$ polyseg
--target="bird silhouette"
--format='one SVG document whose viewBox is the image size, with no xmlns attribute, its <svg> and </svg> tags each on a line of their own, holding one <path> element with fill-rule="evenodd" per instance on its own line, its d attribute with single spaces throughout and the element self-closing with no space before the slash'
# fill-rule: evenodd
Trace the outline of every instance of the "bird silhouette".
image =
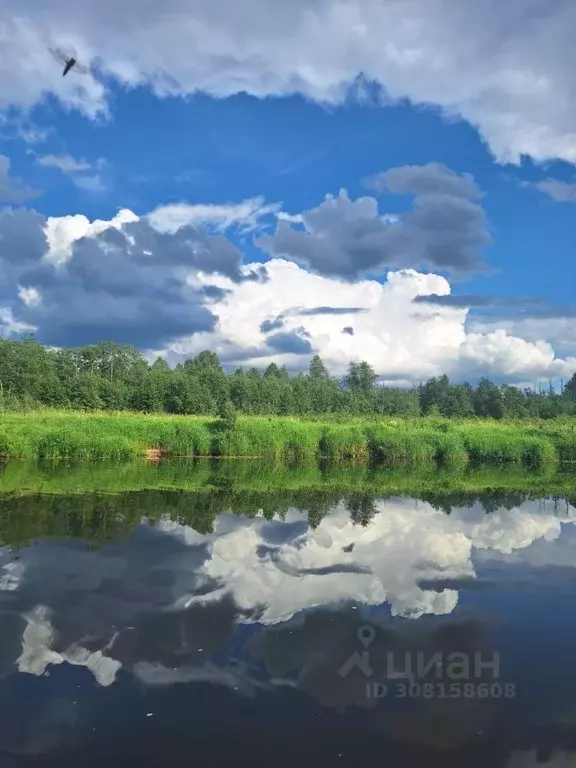
<svg viewBox="0 0 576 768">
<path fill-rule="evenodd" d="M 64 77 L 72 70 L 77 73 L 82 74 L 86 74 L 89 72 L 88 68 L 79 63 L 75 55 L 76 54 L 68 54 L 59 49 L 49 48 L 49 51 L 55 60 L 64 65 L 64 69 L 62 75 Z"/>
</svg>

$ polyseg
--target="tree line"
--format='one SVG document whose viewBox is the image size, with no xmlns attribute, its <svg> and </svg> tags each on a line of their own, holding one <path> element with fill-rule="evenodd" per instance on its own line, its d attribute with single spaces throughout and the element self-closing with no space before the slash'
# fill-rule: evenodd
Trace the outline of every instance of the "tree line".
<svg viewBox="0 0 576 768">
<path fill-rule="evenodd" d="M 576 373 L 559 393 L 552 388 L 537 391 L 508 385 L 499 386 L 484 377 L 476 385 L 451 383 L 447 376 L 435 377 L 410 390 L 379 386 L 377 374 L 367 362 L 351 363 L 342 380 L 331 375 L 318 355 L 312 358 L 307 372 L 290 375 L 286 368 L 272 363 L 263 370 L 239 368 L 230 374 L 225 372 L 216 353 L 207 350 L 171 369 L 162 357 L 149 364 L 135 347 L 106 342 L 74 349 L 51 349 L 28 336 L 20 340 L 0 339 L 0 407 L 10 409 L 46 406 L 60 408 L 119 410 L 229 416 L 234 413 L 261 415 L 293 415 L 310 416 L 327 414 L 401 416 L 437 415 L 452 418 L 552 418 L 563 415 L 576 415 Z"/>
</svg>

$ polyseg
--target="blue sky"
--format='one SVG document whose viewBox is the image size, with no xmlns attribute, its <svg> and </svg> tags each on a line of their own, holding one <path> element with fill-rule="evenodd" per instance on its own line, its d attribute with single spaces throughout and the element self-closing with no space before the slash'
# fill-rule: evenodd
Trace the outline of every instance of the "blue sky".
<svg viewBox="0 0 576 768">
<path fill-rule="evenodd" d="M 467 281 L 466 292 L 488 291 L 504 296 L 539 296 L 555 303 L 571 303 L 573 287 L 553 272 L 543 272 L 542 263 L 552 254 L 557 271 L 573 269 L 576 207 L 556 204 L 537 190 L 522 187 L 520 182 L 536 182 L 548 176 L 569 180 L 574 171 L 560 162 L 550 164 L 544 172 L 525 157 L 521 166 L 497 163 L 475 129 L 462 120 L 447 121 L 436 109 L 406 105 L 379 107 L 355 103 L 329 108 L 298 97 L 258 99 L 244 94 L 220 100 L 204 95 L 158 99 L 146 87 L 127 92 L 117 88 L 112 92 L 113 115 L 109 121 L 96 122 L 66 110 L 55 100 L 32 111 L 33 122 L 52 131 L 41 148 L 42 154 L 69 155 L 95 164 L 103 157 L 108 166 L 102 175 L 107 188 L 102 194 L 79 189 L 56 169 L 38 167 L 28 145 L 16 141 L 9 148 L 15 172 L 32 186 L 45 190 L 33 207 L 48 216 L 60 216 L 79 211 L 91 218 L 109 219 L 123 206 L 143 215 L 160 204 L 186 201 L 192 204 L 236 202 L 261 195 L 268 201 L 282 201 L 287 212 L 299 212 L 316 206 L 328 192 L 336 194 L 345 187 L 353 198 L 367 194 L 361 179 L 391 167 L 441 162 L 459 173 L 471 173 L 485 194 L 484 205 L 495 242 L 486 251 L 486 260 L 499 273 Z M 403 208 L 403 202 L 385 193 L 381 198 L 381 210 L 392 213 Z"/>
<path fill-rule="evenodd" d="M 125 17 L 132 30 L 123 49 L 113 34 L 105 2 L 100 19 L 79 16 L 60 0 L 58 10 L 72 12 L 69 37 L 93 73 L 63 77 L 43 44 L 66 44 L 43 12 L 31 13 L 23 35 L 12 0 L 3 1 L 17 40 L 6 56 L 21 55 L 35 36 L 43 43 L 0 91 L 0 154 L 5 158 L 4 225 L 18 208 L 42 229 L 58 228 L 58 251 L 50 239 L 37 254 L 41 270 L 21 272 L 12 264 L 25 261 L 11 252 L 1 301 L 6 334 L 33 327 L 41 339 L 58 345 L 85 343 L 105 333 L 176 360 L 210 346 L 230 360 L 264 364 L 273 358 L 298 369 L 307 361 L 289 350 L 308 347 L 341 368 L 357 355 L 369 358 L 385 379 L 408 382 L 445 371 L 457 378 L 485 375 L 525 383 L 567 376 L 576 365 L 576 335 L 570 327 L 573 314 L 576 141 L 567 112 L 569 52 L 551 47 L 551 34 L 576 18 L 563 7 L 543 15 L 535 3 L 527 12 L 528 26 L 501 18 L 496 29 L 509 62 L 505 67 L 500 52 L 484 49 L 495 21 L 470 0 L 471 19 L 440 17 L 439 5 L 414 3 L 415 33 L 399 8 L 388 19 L 398 30 L 378 51 L 370 44 L 382 21 L 376 7 L 362 1 L 346 6 L 358 24 L 348 29 L 330 0 L 319 11 L 320 37 L 302 0 L 284 30 L 217 21 L 206 6 L 191 12 L 172 0 L 179 26 L 205 24 L 205 46 L 184 48 L 167 9 L 145 19 Z M 118 263 L 97 258 L 106 225 L 93 228 L 93 220 L 111 221 L 124 208 L 134 220 L 117 226 L 124 238 L 157 210 L 170 219 L 175 204 L 186 221 L 153 243 L 155 296 L 147 264 L 142 267 L 143 240 L 123 251 L 116 242 Z M 307 322 L 296 318 L 297 307 L 334 306 L 329 297 L 338 294 L 339 305 L 366 309 L 356 325 L 324 312 Z M 192 248 L 191 233 L 212 254 L 209 269 L 193 260 L 167 263 L 162 248 Z M 293 341 L 284 352 L 259 332 L 263 321 L 280 316 Z M 145 297 L 151 297 L 163 325 L 146 344 Z M 136 43 L 142 37 L 168 46 L 162 60 L 146 59 Z M 450 293 L 467 297 L 457 305 L 445 299 L 414 305 L 415 296 Z M 229 292 L 212 303 L 199 296 L 207 283 Z M 368 96 L 352 85 L 362 70 L 373 82 Z M 471 46 L 469 55 L 447 34 L 458 27 Z M 268 279 L 245 279 L 254 263 L 264 263 Z M 302 46 L 297 58 L 284 57 L 297 30 Z M 344 189 L 349 197 L 332 209 L 322 201 Z M 270 23 L 284 14 L 273 2 L 257 1 L 270 12 Z M 239 207 L 248 203 L 255 211 L 248 228 Z M 244 53 L 239 41 L 250 39 L 257 54 Z M 349 47 L 343 60 L 334 53 L 344 38 Z M 385 216 L 395 216 L 400 229 L 388 231 Z M 384 177 L 377 190 L 365 180 L 390 172 Z M 288 215 L 304 217 L 303 223 L 280 221 Z M 119 293 L 114 272 L 126 274 Z M 174 319 L 180 307 L 190 322 Z M 344 340 L 341 325 L 355 330 Z M 453 77 L 444 76 L 443 66 L 452 66 Z M 247 303 L 259 309 L 249 318 Z M 354 205 L 363 196 L 376 201 Z"/>
</svg>

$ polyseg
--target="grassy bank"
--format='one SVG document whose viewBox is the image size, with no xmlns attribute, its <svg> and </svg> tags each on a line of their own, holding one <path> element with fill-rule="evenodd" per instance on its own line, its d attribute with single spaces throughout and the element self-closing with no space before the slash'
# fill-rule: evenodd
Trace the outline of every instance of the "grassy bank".
<svg viewBox="0 0 576 768">
<path fill-rule="evenodd" d="M 513 465 L 534 468 L 555 468 L 559 463 L 576 463 L 576 419 L 535 422 L 513 422 L 478 420 L 463 421 L 436 419 L 351 419 L 347 422 L 273 417 L 239 417 L 233 429 L 226 428 L 220 420 L 212 418 L 120 413 L 94 413 L 39 411 L 23 413 L 5 413 L 0 416 L 0 456 L 35 460 L 68 459 L 78 460 L 93 459 L 126 460 L 146 455 L 152 449 L 167 457 L 198 457 L 202 456 L 255 457 L 281 462 L 313 463 L 322 458 L 341 461 L 369 462 L 392 467 L 441 468 L 460 471 L 467 466 Z"/>
</svg>

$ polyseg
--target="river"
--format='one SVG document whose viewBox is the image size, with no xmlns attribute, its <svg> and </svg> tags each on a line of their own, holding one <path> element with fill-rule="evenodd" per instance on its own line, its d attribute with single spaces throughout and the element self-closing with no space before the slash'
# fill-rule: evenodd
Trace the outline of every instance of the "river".
<svg viewBox="0 0 576 768">
<path fill-rule="evenodd" d="M 556 766 L 576 765 L 576 508 L 566 497 L 497 490 L 394 495 L 371 492 L 306 489 L 305 485 L 278 498 L 273 488 L 259 494 L 248 489 L 180 490 L 160 488 L 109 492 L 3 492 L 0 501 L 0 766 L 90 766 L 295 765 L 471 766 L 522 768 L 543 763 Z"/>
</svg>

